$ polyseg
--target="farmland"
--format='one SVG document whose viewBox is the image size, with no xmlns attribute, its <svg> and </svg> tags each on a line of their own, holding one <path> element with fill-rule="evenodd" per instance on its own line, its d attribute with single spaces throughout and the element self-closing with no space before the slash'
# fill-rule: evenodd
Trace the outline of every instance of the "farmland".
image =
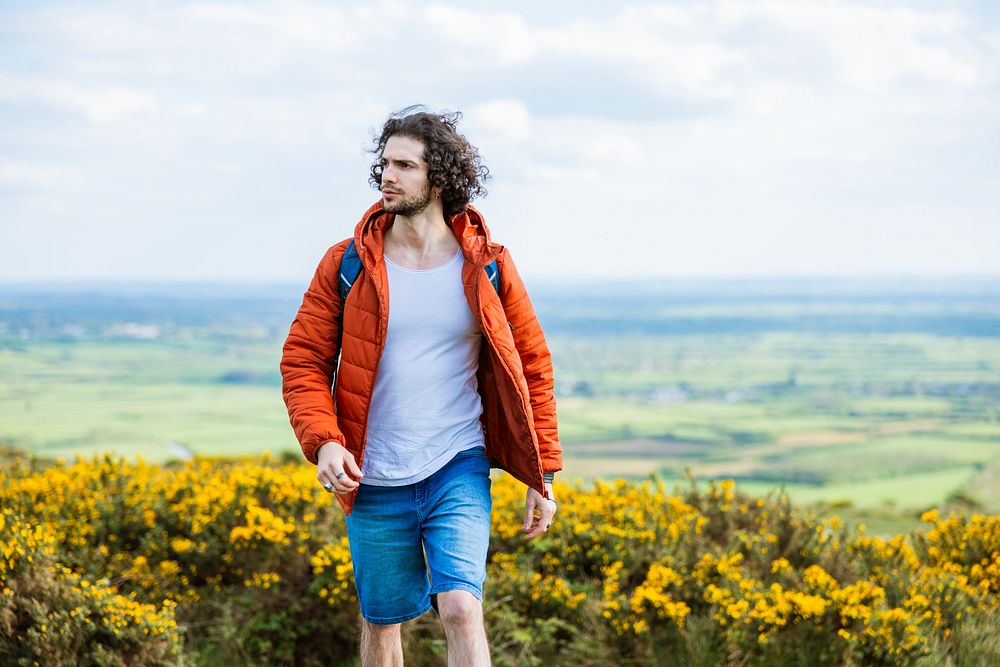
<svg viewBox="0 0 1000 667">
<path fill-rule="evenodd" d="M 795 502 L 914 511 L 955 498 L 998 512 L 992 492 L 1000 445 L 1000 281 L 987 279 L 923 281 L 761 281 L 676 281 L 653 285 L 617 285 L 587 288 L 547 285 L 531 290 L 554 355 L 565 480 L 657 476 L 666 481 L 731 478 L 743 492 L 762 495 L 783 485 Z M 52 459 L 108 450 L 160 462 L 191 455 L 237 456 L 298 451 L 280 398 L 279 349 L 299 301 L 299 288 L 282 286 L 41 286 L 5 286 L 0 291 L 0 443 Z"/>
</svg>

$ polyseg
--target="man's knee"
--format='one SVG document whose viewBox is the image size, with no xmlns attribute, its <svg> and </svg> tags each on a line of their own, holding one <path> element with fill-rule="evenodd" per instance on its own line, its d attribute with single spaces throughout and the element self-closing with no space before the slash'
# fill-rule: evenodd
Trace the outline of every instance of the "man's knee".
<svg viewBox="0 0 1000 667">
<path fill-rule="evenodd" d="M 371 623 L 366 620 L 362 619 L 363 633 L 366 633 L 376 639 L 388 639 L 400 635 L 401 624 L 397 623 L 393 624 L 377 624 Z"/>
<path fill-rule="evenodd" d="M 463 590 L 451 590 L 438 594 L 438 607 L 442 623 L 447 626 L 454 627 L 461 627 L 465 626 L 474 627 L 482 625 L 482 603 L 470 592 Z"/>
</svg>

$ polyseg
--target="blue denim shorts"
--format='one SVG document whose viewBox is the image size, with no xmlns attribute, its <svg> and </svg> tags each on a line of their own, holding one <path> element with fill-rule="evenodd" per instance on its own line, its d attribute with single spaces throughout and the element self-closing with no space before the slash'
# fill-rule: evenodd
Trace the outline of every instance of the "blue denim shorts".
<svg viewBox="0 0 1000 667">
<path fill-rule="evenodd" d="M 485 579 L 491 515 L 490 466 L 482 446 L 457 453 L 450 462 L 426 479 L 409 485 L 388 487 L 360 484 L 352 513 L 345 518 L 362 618 L 373 624 L 395 624 L 418 617 L 436 605 L 436 594 L 451 590 L 466 590 L 482 601 L 482 586 Z"/>
</svg>

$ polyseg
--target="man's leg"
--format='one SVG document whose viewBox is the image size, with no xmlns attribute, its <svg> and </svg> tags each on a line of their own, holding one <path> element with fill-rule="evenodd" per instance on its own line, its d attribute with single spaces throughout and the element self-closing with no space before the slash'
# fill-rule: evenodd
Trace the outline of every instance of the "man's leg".
<svg viewBox="0 0 1000 667">
<path fill-rule="evenodd" d="M 366 667 L 387 665 L 398 666 L 403 664 L 399 623 L 418 617 L 430 609 L 429 586 L 417 513 L 414 507 L 414 486 L 377 487 L 361 484 L 352 514 L 345 519 L 350 546 L 355 583 L 362 616 L 361 641 L 362 666 Z"/>
<path fill-rule="evenodd" d="M 403 667 L 403 656 L 400 631 L 400 624 L 382 625 L 372 624 L 362 619 L 361 646 L 361 667 Z"/>
<path fill-rule="evenodd" d="M 437 594 L 437 602 L 441 620 L 447 639 L 449 667 L 489 667 L 491 663 L 488 645 L 484 627 L 482 604 L 474 595 L 464 590 L 449 590 Z"/>
<path fill-rule="evenodd" d="M 437 597 L 437 607 L 448 641 L 448 664 L 454 666 L 490 666 L 489 650 L 483 623 L 482 586 L 485 579 L 491 520 L 490 469 L 483 448 L 475 448 L 460 453 L 430 480 L 423 524 L 423 542 L 431 583 L 430 594 Z"/>
</svg>

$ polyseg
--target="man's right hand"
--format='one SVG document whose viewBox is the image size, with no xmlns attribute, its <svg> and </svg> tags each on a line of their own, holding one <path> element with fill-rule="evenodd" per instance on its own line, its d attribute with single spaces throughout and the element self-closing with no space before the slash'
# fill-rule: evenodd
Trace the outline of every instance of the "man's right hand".
<svg viewBox="0 0 1000 667">
<path fill-rule="evenodd" d="M 339 442 L 331 441 L 320 446 L 317 456 L 318 460 L 317 478 L 327 491 L 338 494 L 347 493 L 357 488 L 362 475 L 353 455 L 343 446 Z"/>
</svg>

